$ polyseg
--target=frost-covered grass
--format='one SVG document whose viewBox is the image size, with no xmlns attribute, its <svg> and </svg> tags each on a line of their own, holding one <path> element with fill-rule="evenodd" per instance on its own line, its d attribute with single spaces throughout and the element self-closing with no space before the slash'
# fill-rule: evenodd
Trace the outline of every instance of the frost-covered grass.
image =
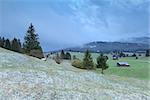
<svg viewBox="0 0 150 100">
<path fill-rule="evenodd" d="M 104 75 L 98 74 L 92 71 L 88 71 L 75 68 L 71 65 L 69 61 L 64 61 L 60 64 L 56 64 L 53 60 L 49 59 L 48 61 L 43 61 L 35 58 L 5 50 L 0 48 L 0 100 L 149 100 L 150 98 L 150 86 L 148 81 L 146 80 L 140 80 L 132 78 L 129 78 L 111 75 Z"/>
</svg>

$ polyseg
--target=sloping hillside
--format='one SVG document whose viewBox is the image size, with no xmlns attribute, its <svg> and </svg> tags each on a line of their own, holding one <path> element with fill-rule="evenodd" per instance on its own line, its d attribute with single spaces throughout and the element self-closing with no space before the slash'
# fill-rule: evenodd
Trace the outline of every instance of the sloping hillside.
<svg viewBox="0 0 150 100">
<path fill-rule="evenodd" d="M 38 59 L 24 55 L 13 52 L 0 48 L 0 99 L 3 100 L 40 100 L 38 99 L 47 100 L 112 100 L 110 99 L 117 100 L 124 100 L 122 99 L 129 100 L 146 100 L 150 99 L 150 89 L 149 84 L 148 82 L 135 79 L 129 79 L 121 77 L 113 76 L 106 76 L 89 71 L 80 70 L 75 68 L 70 65 L 70 62 L 66 61 L 59 65 L 54 62 L 54 61 L 49 59 L 48 61 L 42 61 Z"/>
</svg>

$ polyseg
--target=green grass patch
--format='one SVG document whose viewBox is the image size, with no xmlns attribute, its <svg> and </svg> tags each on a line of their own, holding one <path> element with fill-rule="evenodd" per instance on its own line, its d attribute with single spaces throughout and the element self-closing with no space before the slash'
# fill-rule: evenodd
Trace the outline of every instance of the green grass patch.
<svg viewBox="0 0 150 100">
<path fill-rule="evenodd" d="M 106 55 L 109 57 L 109 61 L 108 59 L 107 63 L 109 66 L 109 68 L 103 72 L 105 73 L 103 74 L 110 75 L 116 75 L 125 77 L 129 77 L 133 78 L 150 80 L 150 57 L 139 57 L 139 59 L 135 59 L 135 57 L 129 57 L 121 58 L 118 60 L 112 60 L 112 59 L 111 55 Z M 118 62 L 128 62 L 130 65 L 130 67 L 117 67 L 116 63 Z M 77 58 L 82 59 L 83 59 L 84 54 L 83 53 L 79 53 L 73 52 L 72 55 L 76 55 Z M 96 58 L 97 58 L 99 54 L 97 53 L 92 53 L 92 56 L 95 63 L 96 63 Z M 98 69 L 94 72 L 98 73 L 101 73 L 101 69 Z"/>
<path fill-rule="evenodd" d="M 107 74 L 113 74 L 121 76 L 130 77 L 141 79 L 150 79 L 149 72 L 149 68 L 150 68 L 148 60 L 142 59 L 141 60 L 139 59 L 136 60 L 136 59 L 132 57 L 128 57 L 126 58 L 122 58 L 118 60 L 109 60 L 108 62 L 109 68 L 104 72 Z M 117 68 L 116 63 L 120 61 L 127 62 L 130 64 L 130 67 L 118 67 Z"/>
</svg>

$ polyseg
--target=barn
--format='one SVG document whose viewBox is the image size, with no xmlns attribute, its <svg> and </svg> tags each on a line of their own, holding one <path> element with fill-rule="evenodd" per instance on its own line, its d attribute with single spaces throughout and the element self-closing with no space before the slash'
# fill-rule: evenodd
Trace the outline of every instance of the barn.
<svg viewBox="0 0 150 100">
<path fill-rule="evenodd" d="M 112 56 L 113 60 L 118 60 L 118 56 L 114 55 L 113 54 L 113 58 Z"/>
<path fill-rule="evenodd" d="M 129 67 L 130 65 L 126 62 L 117 62 L 117 66 L 120 67 Z"/>
</svg>

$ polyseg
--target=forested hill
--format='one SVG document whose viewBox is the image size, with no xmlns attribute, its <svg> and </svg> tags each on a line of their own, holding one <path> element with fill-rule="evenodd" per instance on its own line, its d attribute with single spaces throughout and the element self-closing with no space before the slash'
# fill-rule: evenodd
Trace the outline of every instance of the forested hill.
<svg viewBox="0 0 150 100">
<path fill-rule="evenodd" d="M 148 44 L 149 46 L 150 41 L 150 37 L 131 37 L 133 38 L 121 39 L 120 42 L 131 43 L 137 43 Z"/>
<path fill-rule="evenodd" d="M 136 43 L 127 43 L 123 42 L 125 43 L 121 42 L 107 42 L 95 41 L 97 42 L 92 42 L 85 44 L 84 45 L 72 48 L 68 48 L 65 50 L 78 51 L 86 51 L 84 50 L 88 49 L 93 52 L 104 52 L 119 51 L 133 51 L 131 52 L 135 51 L 144 50 L 144 51 L 149 48 L 149 45 L 148 44 Z"/>
</svg>

